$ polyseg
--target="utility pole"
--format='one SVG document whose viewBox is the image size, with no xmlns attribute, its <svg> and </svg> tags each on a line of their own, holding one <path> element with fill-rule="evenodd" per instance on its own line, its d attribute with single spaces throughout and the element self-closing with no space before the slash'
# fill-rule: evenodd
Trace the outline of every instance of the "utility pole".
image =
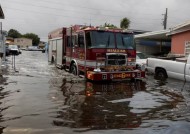
<svg viewBox="0 0 190 134">
<path fill-rule="evenodd" d="M 167 27 L 167 15 L 168 17 L 167 12 L 168 12 L 166 7 L 166 13 L 162 15 L 164 15 L 164 17 L 163 24 L 165 30 Z"/>
</svg>

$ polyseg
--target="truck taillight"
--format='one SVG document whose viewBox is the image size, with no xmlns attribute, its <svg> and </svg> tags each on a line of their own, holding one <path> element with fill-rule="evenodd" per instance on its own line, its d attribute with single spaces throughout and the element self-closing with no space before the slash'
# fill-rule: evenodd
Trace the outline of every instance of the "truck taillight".
<svg viewBox="0 0 190 134">
<path fill-rule="evenodd" d="M 92 73 L 87 71 L 87 78 L 90 80 L 94 80 L 94 77 Z"/>
</svg>

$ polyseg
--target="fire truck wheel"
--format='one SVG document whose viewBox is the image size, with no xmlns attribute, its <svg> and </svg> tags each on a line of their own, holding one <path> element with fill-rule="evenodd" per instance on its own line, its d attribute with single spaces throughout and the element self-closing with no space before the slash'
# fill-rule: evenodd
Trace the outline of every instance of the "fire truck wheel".
<svg viewBox="0 0 190 134">
<path fill-rule="evenodd" d="M 77 69 L 75 64 L 74 62 L 71 66 L 71 68 L 70 72 L 75 75 L 77 75 Z"/>
<path fill-rule="evenodd" d="M 53 64 L 55 62 L 54 57 L 52 55 L 51 62 Z"/>
</svg>

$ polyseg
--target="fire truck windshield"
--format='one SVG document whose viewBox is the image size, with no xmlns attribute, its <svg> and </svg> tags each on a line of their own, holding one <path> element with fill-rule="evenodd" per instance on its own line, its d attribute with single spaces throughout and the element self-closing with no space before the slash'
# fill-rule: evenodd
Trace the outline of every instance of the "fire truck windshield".
<svg viewBox="0 0 190 134">
<path fill-rule="evenodd" d="M 131 34 L 126 33 L 122 33 L 106 31 L 91 31 L 86 33 L 86 43 L 88 48 L 112 48 L 129 49 L 133 49 L 135 48 L 133 40 L 133 35 Z"/>
<path fill-rule="evenodd" d="M 86 34 L 87 42 L 87 46 L 91 48 L 115 48 L 114 34 L 113 32 L 97 31 L 91 31 Z"/>
<path fill-rule="evenodd" d="M 135 49 L 134 41 L 134 37 L 133 34 L 123 33 L 116 33 L 116 38 L 117 48 L 126 49 Z"/>
</svg>

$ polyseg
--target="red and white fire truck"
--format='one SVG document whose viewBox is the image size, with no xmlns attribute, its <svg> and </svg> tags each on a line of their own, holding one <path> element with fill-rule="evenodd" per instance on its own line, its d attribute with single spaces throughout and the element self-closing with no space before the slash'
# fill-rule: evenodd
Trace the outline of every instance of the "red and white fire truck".
<svg viewBox="0 0 190 134">
<path fill-rule="evenodd" d="M 76 25 L 68 28 L 62 27 L 64 28 L 57 29 L 49 33 L 48 37 L 49 41 L 49 49 L 48 54 L 49 54 L 48 58 L 49 62 L 55 63 L 57 67 L 66 69 L 67 70 L 75 75 L 85 76 L 89 80 L 96 81 L 115 80 L 136 79 L 140 79 L 145 77 L 145 72 L 141 70 L 136 68 L 136 49 L 134 41 L 134 34 L 131 32 L 124 31 L 120 29 L 111 29 L 107 28 L 95 27 L 90 26 L 90 27 Z"/>
</svg>

